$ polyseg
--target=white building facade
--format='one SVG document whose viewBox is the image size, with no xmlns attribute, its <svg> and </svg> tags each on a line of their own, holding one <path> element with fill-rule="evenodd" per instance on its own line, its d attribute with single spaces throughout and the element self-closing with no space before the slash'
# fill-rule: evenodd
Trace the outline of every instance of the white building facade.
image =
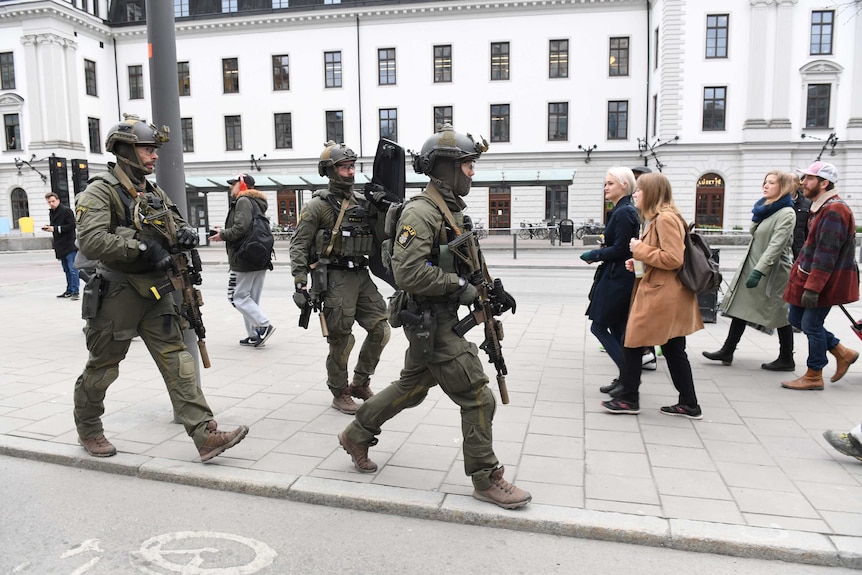
<svg viewBox="0 0 862 575">
<path fill-rule="evenodd" d="M 174 2 L 181 125 L 170 126 L 172 138 L 182 138 L 189 210 L 200 226 L 222 223 L 227 209 L 226 178 L 248 171 L 270 198 L 273 223 L 290 224 L 316 184 L 316 161 L 327 138 L 345 142 L 359 154 L 361 171 L 369 176 L 378 140 L 384 135 L 415 151 L 443 120 L 490 143 L 468 201 L 472 216 L 493 228 L 518 228 L 522 222 L 604 219 L 603 180 L 608 167 L 646 165 L 668 175 L 684 216 L 702 226 L 746 229 L 766 171 L 806 166 L 819 157 L 838 166 L 841 194 L 855 210 L 862 205 L 862 18 L 855 0 L 510 0 L 478 1 L 186 0 Z M 104 152 L 104 137 L 125 111 L 152 119 L 145 2 L 141 0 L 5 0 L 0 11 L 0 111 L 5 125 L 0 157 L 0 221 L 14 232 L 21 216 L 48 221 L 43 195 L 57 183 L 49 165 L 65 157 L 67 172 L 85 163 L 91 176 L 113 159 Z M 81 178 L 66 182 L 72 198 Z"/>
</svg>

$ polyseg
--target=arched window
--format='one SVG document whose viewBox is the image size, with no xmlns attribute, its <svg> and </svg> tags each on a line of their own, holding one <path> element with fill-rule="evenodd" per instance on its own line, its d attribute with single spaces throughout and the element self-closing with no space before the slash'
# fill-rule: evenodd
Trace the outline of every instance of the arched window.
<svg viewBox="0 0 862 575">
<path fill-rule="evenodd" d="M 698 179 L 696 193 L 696 207 L 695 222 L 698 227 L 710 226 L 720 229 L 723 227 L 723 205 L 725 189 L 725 183 L 722 177 L 715 173 L 706 173 Z"/>
<path fill-rule="evenodd" d="M 12 191 L 11 196 L 12 220 L 13 229 L 18 229 L 19 225 L 19 218 L 25 217 L 29 217 L 29 204 L 26 192 L 20 188 L 16 188 Z"/>
</svg>

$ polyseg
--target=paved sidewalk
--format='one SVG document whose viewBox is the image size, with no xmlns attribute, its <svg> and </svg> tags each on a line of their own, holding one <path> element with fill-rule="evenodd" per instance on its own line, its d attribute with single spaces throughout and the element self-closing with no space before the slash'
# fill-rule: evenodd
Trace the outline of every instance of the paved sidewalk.
<svg viewBox="0 0 862 575">
<path fill-rule="evenodd" d="M 657 408 L 677 401 L 662 359 L 656 372 L 644 372 L 640 416 L 612 416 L 601 411 L 599 387 L 614 377 L 614 366 L 591 335 L 584 311 L 592 269 L 576 258 L 582 248 L 569 246 L 519 251 L 519 259 L 486 243 L 486 256 L 492 268 L 533 268 L 584 267 L 570 304 L 519 300 L 518 314 L 504 318 L 511 404 L 498 406 L 495 422 L 495 449 L 506 469 L 506 478 L 533 493 L 533 503 L 520 511 L 506 511 L 472 499 L 470 480 L 464 476 L 458 410 L 438 389 L 433 389 L 424 403 L 389 421 L 370 455 L 381 469 L 369 475 L 357 473 L 334 437 L 351 419 L 329 407 L 331 397 L 325 385 L 325 343 L 316 329 L 298 329 L 284 242 L 275 272 L 268 275 L 263 304 L 278 330 L 263 349 L 240 348 L 241 320 L 223 294 L 227 272 L 221 247 L 202 249 L 205 263 L 204 311 L 212 369 L 202 370 L 202 386 L 221 426 L 250 424 L 251 432 L 243 442 L 206 466 L 196 462 L 194 444 L 173 422 L 165 387 L 142 343 L 135 341 L 108 396 L 104 421 L 108 436 L 121 452 L 108 460 L 91 458 L 77 445 L 71 407 L 73 383 L 87 359 L 78 304 L 53 297 L 62 290 L 62 272 L 51 252 L 0 254 L 0 453 L 142 477 L 303 501 L 457 522 L 743 556 L 862 568 L 862 463 L 834 452 L 820 436 L 826 428 L 845 430 L 862 420 L 862 363 L 855 364 L 845 378 L 820 392 L 796 392 L 780 388 L 781 375 L 760 370 L 758 365 L 777 356 L 777 337 L 747 329 L 731 368 L 706 361 L 699 352 L 719 348 L 730 324 L 723 318 L 689 338 L 688 345 L 704 419 L 698 421 L 662 416 Z M 378 389 L 397 377 L 407 340 L 395 329 L 372 384 Z M 862 349 L 844 317 L 836 309 L 826 323 L 851 348 Z M 805 337 L 797 333 L 797 374 L 804 370 Z M 852 314 L 862 317 L 862 305 L 852 305 Z M 834 362 L 823 373 L 831 376 Z"/>
</svg>

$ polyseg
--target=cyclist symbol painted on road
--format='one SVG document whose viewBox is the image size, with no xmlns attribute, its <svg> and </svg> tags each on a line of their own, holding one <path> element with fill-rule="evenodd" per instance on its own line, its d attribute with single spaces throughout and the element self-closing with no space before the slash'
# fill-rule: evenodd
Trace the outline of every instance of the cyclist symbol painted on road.
<svg viewBox="0 0 862 575">
<path fill-rule="evenodd" d="M 184 531 L 164 534 L 150 538 L 142 544 L 140 550 L 131 554 L 130 563 L 142 572 L 153 575 L 163 575 L 171 573 L 181 573 L 185 575 L 251 575 L 271 565 L 278 554 L 266 544 L 256 540 L 232 534 L 204 531 Z"/>
</svg>

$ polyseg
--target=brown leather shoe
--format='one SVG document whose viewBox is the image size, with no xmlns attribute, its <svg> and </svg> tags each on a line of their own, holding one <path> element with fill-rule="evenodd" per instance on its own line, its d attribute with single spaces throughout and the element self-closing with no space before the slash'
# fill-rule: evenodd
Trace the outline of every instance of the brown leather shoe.
<svg viewBox="0 0 862 575">
<path fill-rule="evenodd" d="M 230 432 L 220 431 L 216 429 L 211 429 L 213 421 L 207 424 L 207 428 L 210 432 L 205 442 L 199 449 L 199 454 L 202 462 L 206 462 L 219 455 L 228 449 L 236 445 L 248 434 L 249 430 L 248 426 L 241 426 Z"/>
<path fill-rule="evenodd" d="M 86 450 L 91 456 L 98 457 L 108 457 L 116 455 L 117 451 L 115 447 L 102 434 L 93 438 L 83 439 L 79 437 L 78 441 Z"/>
<path fill-rule="evenodd" d="M 850 349 L 839 343 L 836 347 L 829 351 L 836 359 L 836 373 L 831 377 L 830 381 L 835 382 L 839 380 L 844 376 L 851 365 L 856 362 L 859 357 L 859 352 Z"/>
<path fill-rule="evenodd" d="M 824 389 L 824 383 L 822 377 L 822 370 L 813 370 L 808 368 L 805 374 L 801 377 L 795 380 L 782 382 L 781 385 L 785 388 L 799 390 L 820 390 Z"/>
<path fill-rule="evenodd" d="M 343 449 L 350 455 L 356 469 L 362 473 L 372 473 L 378 470 L 378 466 L 368 458 L 368 452 L 369 446 L 351 441 L 346 435 L 344 431 L 338 434 L 338 440 Z"/>
<path fill-rule="evenodd" d="M 349 415 L 353 415 L 357 412 L 358 408 L 357 404 L 353 400 L 351 396 L 351 391 L 349 385 L 339 391 L 341 392 L 332 399 L 331 407 Z"/>
<path fill-rule="evenodd" d="M 531 494 L 515 486 L 507 481 L 503 477 L 504 467 L 502 466 L 494 470 L 490 476 L 491 482 L 491 486 L 487 489 L 481 491 L 474 489 L 472 496 L 479 500 L 495 504 L 506 509 L 517 509 L 526 505 L 531 501 Z"/>
<path fill-rule="evenodd" d="M 355 377 L 353 381 L 348 388 L 351 396 L 366 401 L 375 394 L 370 387 L 370 377 L 361 382 Z"/>
</svg>

